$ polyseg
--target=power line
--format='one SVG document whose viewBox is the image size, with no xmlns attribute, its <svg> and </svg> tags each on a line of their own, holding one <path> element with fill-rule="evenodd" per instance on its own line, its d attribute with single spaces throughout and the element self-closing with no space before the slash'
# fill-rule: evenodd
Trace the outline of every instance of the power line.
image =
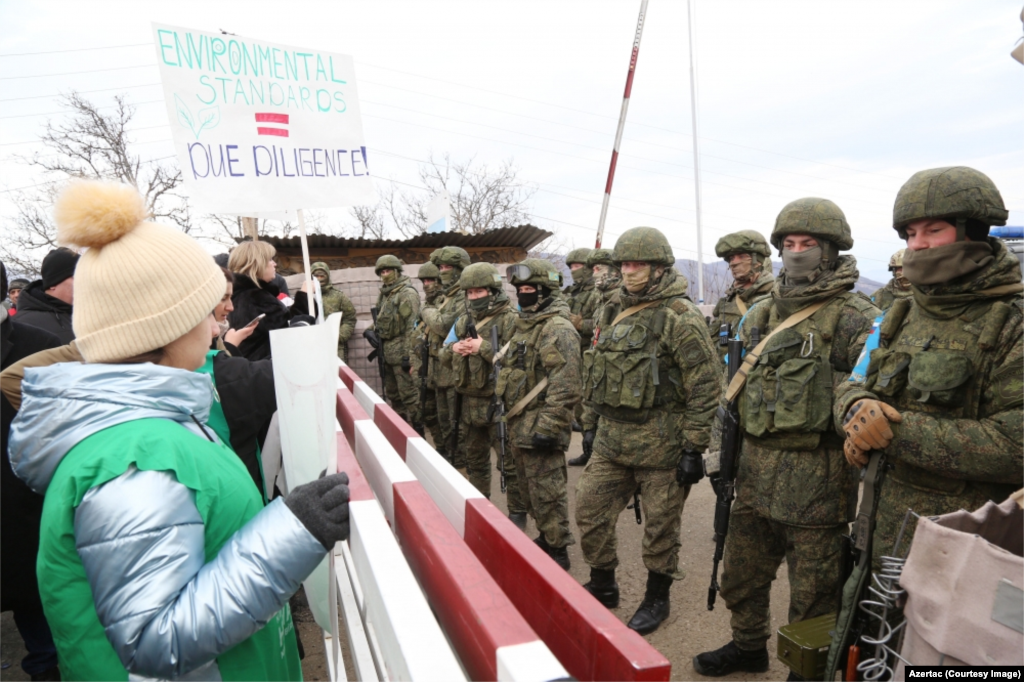
<svg viewBox="0 0 1024 682">
<path fill-rule="evenodd" d="M 13 192 L 66 181 L 71 178 L 63 178 L 59 179 L 46 181 L 30 185 L 0 190 L 0 194 Z M 168 159 L 175 158 L 175 155 L 151 159 L 140 162 L 140 165 L 145 165 Z"/>
<path fill-rule="evenodd" d="M 69 113 L 64 110 L 58 110 L 58 111 L 29 114 L 6 116 L 0 116 L 0 120 L 17 118 L 21 118 L 37 116 L 46 116 Z M 130 103 L 134 106 L 157 103 L 164 103 L 165 99 L 159 99 L 140 102 L 136 102 Z M 107 105 L 109 106 L 96 107 L 97 110 L 116 108 L 116 105 Z"/>
<path fill-rule="evenodd" d="M 156 63 L 141 65 L 88 70 L 84 71 L 70 72 L 16 76 L 0 77 L 0 80 L 4 80 L 23 79 L 45 77 L 87 74 L 91 73 L 104 72 L 142 68 L 146 68 L 156 66 Z"/>
<path fill-rule="evenodd" d="M 0 54 L 0 58 L 7 57 L 13 57 L 52 54 L 76 52 L 110 49 L 115 49 L 132 47 L 149 46 L 154 44 L 150 42 L 145 43 L 94 47 L 72 49 L 45 51 L 38 52 L 12 53 Z"/>
<path fill-rule="evenodd" d="M 81 91 L 74 91 L 78 94 L 90 94 L 98 92 L 105 92 L 113 90 L 124 90 L 145 87 L 159 86 L 163 83 L 159 83 L 144 84 L 128 86 L 124 86 Z M 0 103 L 7 102 L 58 97 L 65 93 L 55 93 L 51 94 L 5 99 L 0 99 Z"/>
<path fill-rule="evenodd" d="M 29 144 L 42 144 L 43 140 L 28 140 L 30 141 L 25 141 L 5 143 L 0 143 L 0 146 L 11 146 Z M 161 125 L 148 126 L 130 129 L 124 132 L 134 132 L 144 130 L 169 127 L 169 124 L 159 124 Z"/>
</svg>

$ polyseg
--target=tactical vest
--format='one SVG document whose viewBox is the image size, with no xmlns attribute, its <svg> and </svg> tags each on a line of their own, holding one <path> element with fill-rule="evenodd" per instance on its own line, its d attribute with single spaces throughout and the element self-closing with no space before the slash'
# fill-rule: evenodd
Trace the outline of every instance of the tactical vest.
<svg viewBox="0 0 1024 682">
<path fill-rule="evenodd" d="M 436 362 L 440 349 L 443 347 L 446 335 L 439 335 L 430 330 L 428 334 L 430 347 L 429 353 L 436 361 L 432 363 L 436 370 L 432 375 L 437 388 L 448 388 L 454 385 L 453 376 L 440 362 Z M 458 303 L 456 296 L 446 294 L 441 296 L 437 308 L 438 312 L 443 316 L 451 311 Z"/>
<path fill-rule="evenodd" d="M 591 404 L 598 416 L 619 422 L 641 424 L 650 420 L 652 410 L 685 399 L 682 390 L 682 372 L 675 362 L 673 349 L 663 347 L 659 341 L 665 325 L 669 305 L 676 299 L 666 299 L 658 305 L 640 311 L 610 326 L 622 309 L 619 302 L 610 302 L 603 307 L 598 325 L 599 333 L 594 346 L 583 353 L 583 400 Z"/>
<path fill-rule="evenodd" d="M 548 375 L 541 359 L 539 344 L 539 338 L 548 322 L 547 319 L 536 324 L 528 332 L 521 332 L 517 329 L 511 339 L 510 347 L 505 356 L 504 363 L 495 388 L 496 393 L 502 397 L 507 411 L 529 393 Z M 546 397 L 546 390 L 539 393 L 521 413 L 527 412 L 532 406 L 543 402 Z"/>
<path fill-rule="evenodd" d="M 452 352 L 451 357 L 451 369 L 454 385 L 459 393 L 480 397 L 488 397 L 494 394 L 494 385 L 492 381 L 493 366 L 478 353 L 465 356 Z M 485 315 L 483 324 L 478 323 L 477 331 L 480 338 L 490 341 L 490 328 L 497 324 L 499 335 L 499 347 L 491 350 L 496 353 L 509 339 L 514 331 L 514 320 L 517 313 L 507 306 L 492 316 Z M 456 335 L 461 339 L 465 338 L 467 321 L 463 315 L 456 322 Z M 504 364 L 509 359 L 503 359 Z"/>
<path fill-rule="evenodd" d="M 403 319 L 400 312 L 401 294 L 407 287 L 411 290 L 415 291 L 409 284 L 397 287 L 385 295 L 382 291 L 378 299 L 378 314 L 375 328 L 381 339 L 386 341 L 400 337 L 408 331 L 411 323 Z"/>
<path fill-rule="evenodd" d="M 742 429 L 758 443 L 771 449 L 808 451 L 819 448 L 824 434 L 828 447 L 841 447 L 841 443 L 834 432 L 832 418 L 833 390 L 833 372 L 850 372 L 851 367 L 833 367 L 831 357 L 834 334 L 846 305 L 867 307 L 869 303 L 857 295 L 840 294 L 805 320 L 772 336 L 768 341 L 757 364 L 749 373 L 745 388 L 738 401 Z M 749 312 L 743 326 L 747 330 L 758 328 L 763 339 L 780 321 L 776 307 L 768 303 L 762 303 Z"/>
<path fill-rule="evenodd" d="M 1012 319 L 1019 319 L 1021 314 L 1019 301 L 1015 312 L 1012 305 L 1000 300 L 981 301 L 971 306 L 960 316 L 942 320 L 926 316 L 910 299 L 896 299 L 880 326 L 880 346 L 871 353 L 864 388 L 901 411 L 928 413 L 951 419 L 977 420 L 989 416 L 981 413 L 981 403 L 991 379 L 997 345 L 1004 326 Z M 896 479 L 914 486 L 956 495 L 962 493 L 968 484 L 967 480 L 942 476 L 898 460 L 891 475 Z"/>
</svg>

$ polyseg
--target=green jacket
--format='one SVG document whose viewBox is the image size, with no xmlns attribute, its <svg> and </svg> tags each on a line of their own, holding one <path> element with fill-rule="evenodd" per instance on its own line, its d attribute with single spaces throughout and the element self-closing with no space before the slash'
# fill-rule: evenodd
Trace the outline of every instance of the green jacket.
<svg viewBox="0 0 1024 682">
<path fill-rule="evenodd" d="M 736 497 L 766 518 L 796 526 L 815 527 L 836 525 L 852 520 L 856 499 L 858 474 L 846 461 L 842 451 L 843 431 L 834 425 L 831 412 L 835 390 L 845 382 L 856 365 L 878 311 L 865 297 L 852 291 L 859 276 L 853 256 L 841 256 L 836 269 L 816 282 L 798 288 L 784 287 L 781 279 L 775 282 L 771 298 L 762 301 L 749 311 L 740 331 L 747 352 L 753 349 L 752 330 L 758 328 L 762 340 L 788 316 L 811 304 L 827 299 L 828 303 L 804 321 L 775 335 L 767 344 L 738 398 L 743 441 L 737 474 Z M 720 432 L 720 423 L 716 420 L 716 441 Z"/>
<path fill-rule="evenodd" d="M 321 289 L 324 308 L 324 318 L 338 312 L 342 312 L 342 319 L 339 331 L 338 345 L 339 355 L 343 360 L 342 351 L 347 349 L 347 344 L 354 331 L 357 313 L 354 305 L 347 295 L 329 284 Z"/>
<path fill-rule="evenodd" d="M 419 293 L 410 283 L 408 277 L 403 275 L 395 283 L 381 287 L 377 303 L 378 313 L 375 329 L 383 341 L 385 361 L 391 365 L 400 365 L 403 358 L 412 357 L 414 342 L 414 328 L 418 317 L 420 302 Z"/>
<path fill-rule="evenodd" d="M 719 401 L 723 379 L 703 316 L 687 295 L 688 281 L 673 268 L 668 268 L 656 287 L 641 297 L 630 295 L 624 288 L 602 308 L 596 345 L 584 353 L 584 407 L 582 422 L 584 431 L 597 429 L 593 452 L 625 466 L 659 468 L 675 467 L 685 449 L 702 452 L 709 443 L 711 421 Z M 613 321 L 623 310 L 644 303 L 654 304 L 612 325 Z"/>
<path fill-rule="evenodd" d="M 595 315 L 602 302 L 602 292 L 596 288 L 593 276 L 584 281 L 572 284 L 564 289 L 563 293 L 568 299 L 570 315 L 579 315 L 582 319 L 578 331 L 580 336 L 583 351 L 591 346 L 595 324 Z"/>
<path fill-rule="evenodd" d="M 493 368 L 492 364 L 494 353 L 512 338 L 515 332 L 518 314 L 506 297 L 505 301 L 483 315 L 473 315 L 477 331 L 481 344 L 478 353 L 464 357 L 452 351 L 450 345 L 446 345 L 440 352 L 441 364 L 451 371 L 455 388 L 459 393 L 480 397 L 488 397 L 494 394 Z M 467 329 L 468 323 L 466 316 L 462 315 L 455 322 L 455 334 L 458 339 L 465 339 L 468 335 Z M 490 346 L 490 329 L 496 325 L 499 331 L 499 348 L 495 349 Z M 506 350 L 504 362 L 508 362 L 510 351 Z"/>
<path fill-rule="evenodd" d="M 709 326 L 710 333 L 717 350 L 720 360 L 724 362 L 727 352 L 727 346 L 719 343 L 720 327 L 724 324 L 730 324 L 730 337 L 735 338 L 739 322 L 744 313 L 737 301 L 742 301 L 748 311 L 758 302 L 770 297 L 775 280 L 770 270 L 765 270 L 750 288 L 743 288 L 731 286 L 723 297 L 716 303 Z"/>
<path fill-rule="evenodd" d="M 445 340 L 458 316 L 465 312 L 465 294 L 457 283 L 452 286 L 441 296 L 426 304 L 420 312 L 420 317 L 425 326 L 430 346 L 430 356 L 436 360 Z M 449 372 L 443 370 L 438 363 L 434 361 L 430 370 L 430 375 L 436 387 L 441 388 L 451 387 L 454 381 Z"/>
<path fill-rule="evenodd" d="M 878 398 L 901 412 L 902 422 L 890 425 L 895 437 L 884 453 L 893 468 L 886 476 L 879 505 L 876 552 L 891 551 L 894 530 L 909 508 L 924 516 L 940 515 L 961 509 L 974 510 L 989 500 L 999 503 L 1020 486 L 1024 475 L 1024 336 L 1019 262 L 1000 241 L 991 239 L 995 260 L 981 271 L 947 284 L 913 288 L 913 298 L 899 300 L 888 312 L 880 327 L 880 346 L 871 353 L 865 381 L 841 385 L 835 405 L 834 419 L 840 424 L 854 402 L 862 398 Z M 1002 292 L 985 293 L 998 286 Z M 908 524 L 908 533 L 912 536 L 914 525 Z"/>
<path fill-rule="evenodd" d="M 506 410 L 510 411 L 533 390 L 536 385 L 547 378 L 549 384 L 526 405 L 525 409 L 508 421 L 509 440 L 516 448 L 532 448 L 532 437 L 535 432 L 555 438 L 559 449 L 565 450 L 569 446 L 574 409 L 580 400 L 581 372 L 579 335 L 568 318 L 570 309 L 560 292 L 554 292 L 551 304 L 541 311 L 528 313 L 520 312 L 507 356 L 495 390 L 504 398 Z"/>
<path fill-rule="evenodd" d="M 873 303 L 883 312 L 888 311 L 896 300 L 903 298 L 909 298 L 912 294 L 912 289 L 904 291 L 896 288 L 895 283 L 895 279 L 891 279 L 888 283 L 874 292 L 870 297 Z"/>
</svg>

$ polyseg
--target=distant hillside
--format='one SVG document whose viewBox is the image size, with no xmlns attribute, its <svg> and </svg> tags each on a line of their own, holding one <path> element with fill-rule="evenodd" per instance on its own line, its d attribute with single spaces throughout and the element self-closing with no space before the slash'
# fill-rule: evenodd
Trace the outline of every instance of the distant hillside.
<svg viewBox="0 0 1024 682">
<path fill-rule="evenodd" d="M 728 288 L 732 281 L 728 266 L 723 260 L 716 260 L 710 263 L 704 262 L 704 273 L 705 301 L 712 304 L 721 297 Z M 697 296 L 697 262 L 690 259 L 677 259 L 675 265 L 678 270 L 687 277 L 690 283 L 689 295 L 695 300 Z M 885 284 L 869 278 L 861 276 L 856 285 L 855 290 L 870 295 Z M 782 264 L 773 259 L 773 271 L 777 276 Z"/>
</svg>

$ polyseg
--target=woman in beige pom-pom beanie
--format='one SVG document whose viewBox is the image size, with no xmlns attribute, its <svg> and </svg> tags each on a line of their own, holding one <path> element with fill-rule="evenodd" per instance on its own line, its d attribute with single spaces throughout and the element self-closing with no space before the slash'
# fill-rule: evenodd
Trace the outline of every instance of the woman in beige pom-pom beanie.
<svg viewBox="0 0 1024 682">
<path fill-rule="evenodd" d="M 209 376 L 192 371 L 203 363 L 216 326 L 211 313 L 225 292 L 225 275 L 196 242 L 175 229 L 148 222 L 145 204 L 135 189 L 121 184 L 79 181 L 66 188 L 55 208 L 60 241 L 85 249 L 76 269 L 75 333 L 84 361 L 27 369 L 22 386 L 23 403 L 11 430 L 9 453 L 14 473 L 45 498 L 37 570 L 44 610 L 54 636 L 64 680 L 126 680 L 129 674 L 166 679 L 297 680 L 302 678 L 288 599 L 334 544 L 348 535 L 347 478 L 341 473 L 298 488 L 265 507 L 242 462 L 205 424 L 216 396 Z"/>
</svg>

